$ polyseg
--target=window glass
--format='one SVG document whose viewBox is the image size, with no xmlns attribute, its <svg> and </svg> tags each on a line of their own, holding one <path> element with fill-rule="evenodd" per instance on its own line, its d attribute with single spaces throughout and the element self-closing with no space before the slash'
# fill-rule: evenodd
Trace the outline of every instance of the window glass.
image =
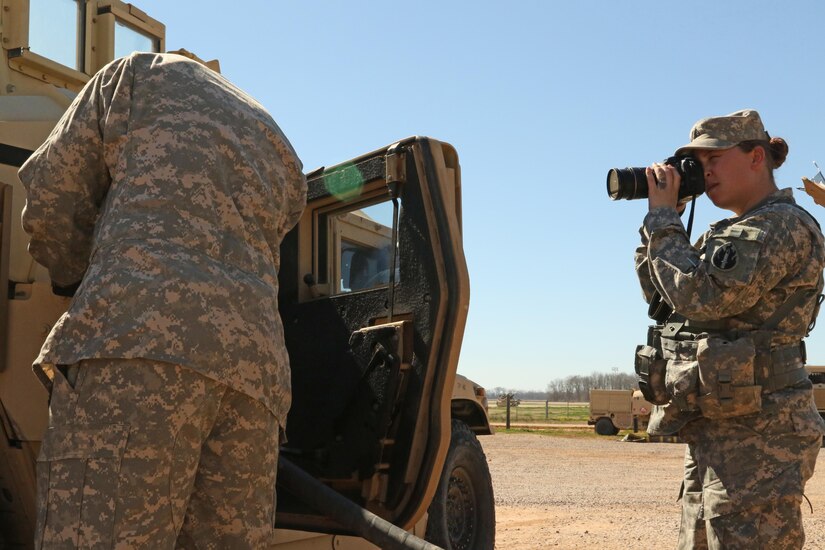
<svg viewBox="0 0 825 550">
<path fill-rule="evenodd" d="M 136 51 L 143 52 L 157 52 L 159 47 L 157 39 L 150 35 L 141 32 L 119 21 L 115 21 L 115 58 L 123 57 Z"/>
<path fill-rule="evenodd" d="M 82 58 L 80 53 L 82 49 L 83 7 L 86 3 L 75 0 L 30 0 L 29 43 L 30 48 L 33 52 L 76 70 L 82 70 Z"/>
<path fill-rule="evenodd" d="M 339 272 L 335 292 L 342 293 L 368 289 L 387 285 L 389 281 L 392 250 L 392 202 L 384 202 L 366 207 L 332 215 L 330 227 L 334 236 L 336 263 Z M 396 260 L 396 282 L 399 280 Z"/>
</svg>

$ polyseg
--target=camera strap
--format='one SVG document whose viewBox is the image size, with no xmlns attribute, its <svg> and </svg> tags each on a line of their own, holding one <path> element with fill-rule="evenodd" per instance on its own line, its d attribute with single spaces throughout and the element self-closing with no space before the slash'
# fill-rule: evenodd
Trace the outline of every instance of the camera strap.
<svg viewBox="0 0 825 550">
<path fill-rule="evenodd" d="M 688 237 L 689 243 L 691 238 L 692 228 L 694 219 L 695 205 L 697 196 L 694 196 L 691 201 L 690 210 L 687 227 L 686 229 Z"/>
</svg>

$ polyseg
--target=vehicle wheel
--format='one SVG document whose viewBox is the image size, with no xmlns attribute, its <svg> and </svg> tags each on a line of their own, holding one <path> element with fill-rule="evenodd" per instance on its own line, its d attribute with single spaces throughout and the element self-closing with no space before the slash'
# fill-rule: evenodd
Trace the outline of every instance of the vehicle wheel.
<svg viewBox="0 0 825 550">
<path fill-rule="evenodd" d="M 597 434 L 607 436 L 614 435 L 618 434 L 619 430 L 614 425 L 610 419 L 605 417 L 603 417 L 598 419 L 595 425 L 595 430 Z"/>
<path fill-rule="evenodd" d="M 429 507 L 425 539 L 447 550 L 493 550 L 495 538 L 495 514 L 493 488 L 486 458 L 476 436 L 465 423 L 453 419 L 450 445 L 444 467 L 435 496 Z"/>
</svg>

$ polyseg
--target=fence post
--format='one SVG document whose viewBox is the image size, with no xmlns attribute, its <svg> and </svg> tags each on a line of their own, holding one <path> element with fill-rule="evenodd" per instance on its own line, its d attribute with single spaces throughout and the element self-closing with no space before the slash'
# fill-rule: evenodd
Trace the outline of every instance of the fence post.
<svg viewBox="0 0 825 550">
<path fill-rule="evenodd" d="M 507 394 L 506 397 L 506 429 L 510 431 L 510 427 L 511 423 L 510 421 L 511 399 L 511 394 Z"/>
<path fill-rule="evenodd" d="M 549 420 L 549 398 L 545 403 L 545 420 Z"/>
</svg>

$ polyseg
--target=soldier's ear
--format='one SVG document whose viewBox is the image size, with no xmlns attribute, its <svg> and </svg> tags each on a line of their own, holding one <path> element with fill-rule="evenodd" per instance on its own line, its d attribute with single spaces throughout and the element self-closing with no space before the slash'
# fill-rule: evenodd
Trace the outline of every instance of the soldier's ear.
<svg viewBox="0 0 825 550">
<path fill-rule="evenodd" d="M 752 163 L 751 163 L 754 168 L 760 167 L 765 161 L 765 152 L 764 148 L 760 146 L 757 146 L 752 149 L 751 153 Z"/>
</svg>

